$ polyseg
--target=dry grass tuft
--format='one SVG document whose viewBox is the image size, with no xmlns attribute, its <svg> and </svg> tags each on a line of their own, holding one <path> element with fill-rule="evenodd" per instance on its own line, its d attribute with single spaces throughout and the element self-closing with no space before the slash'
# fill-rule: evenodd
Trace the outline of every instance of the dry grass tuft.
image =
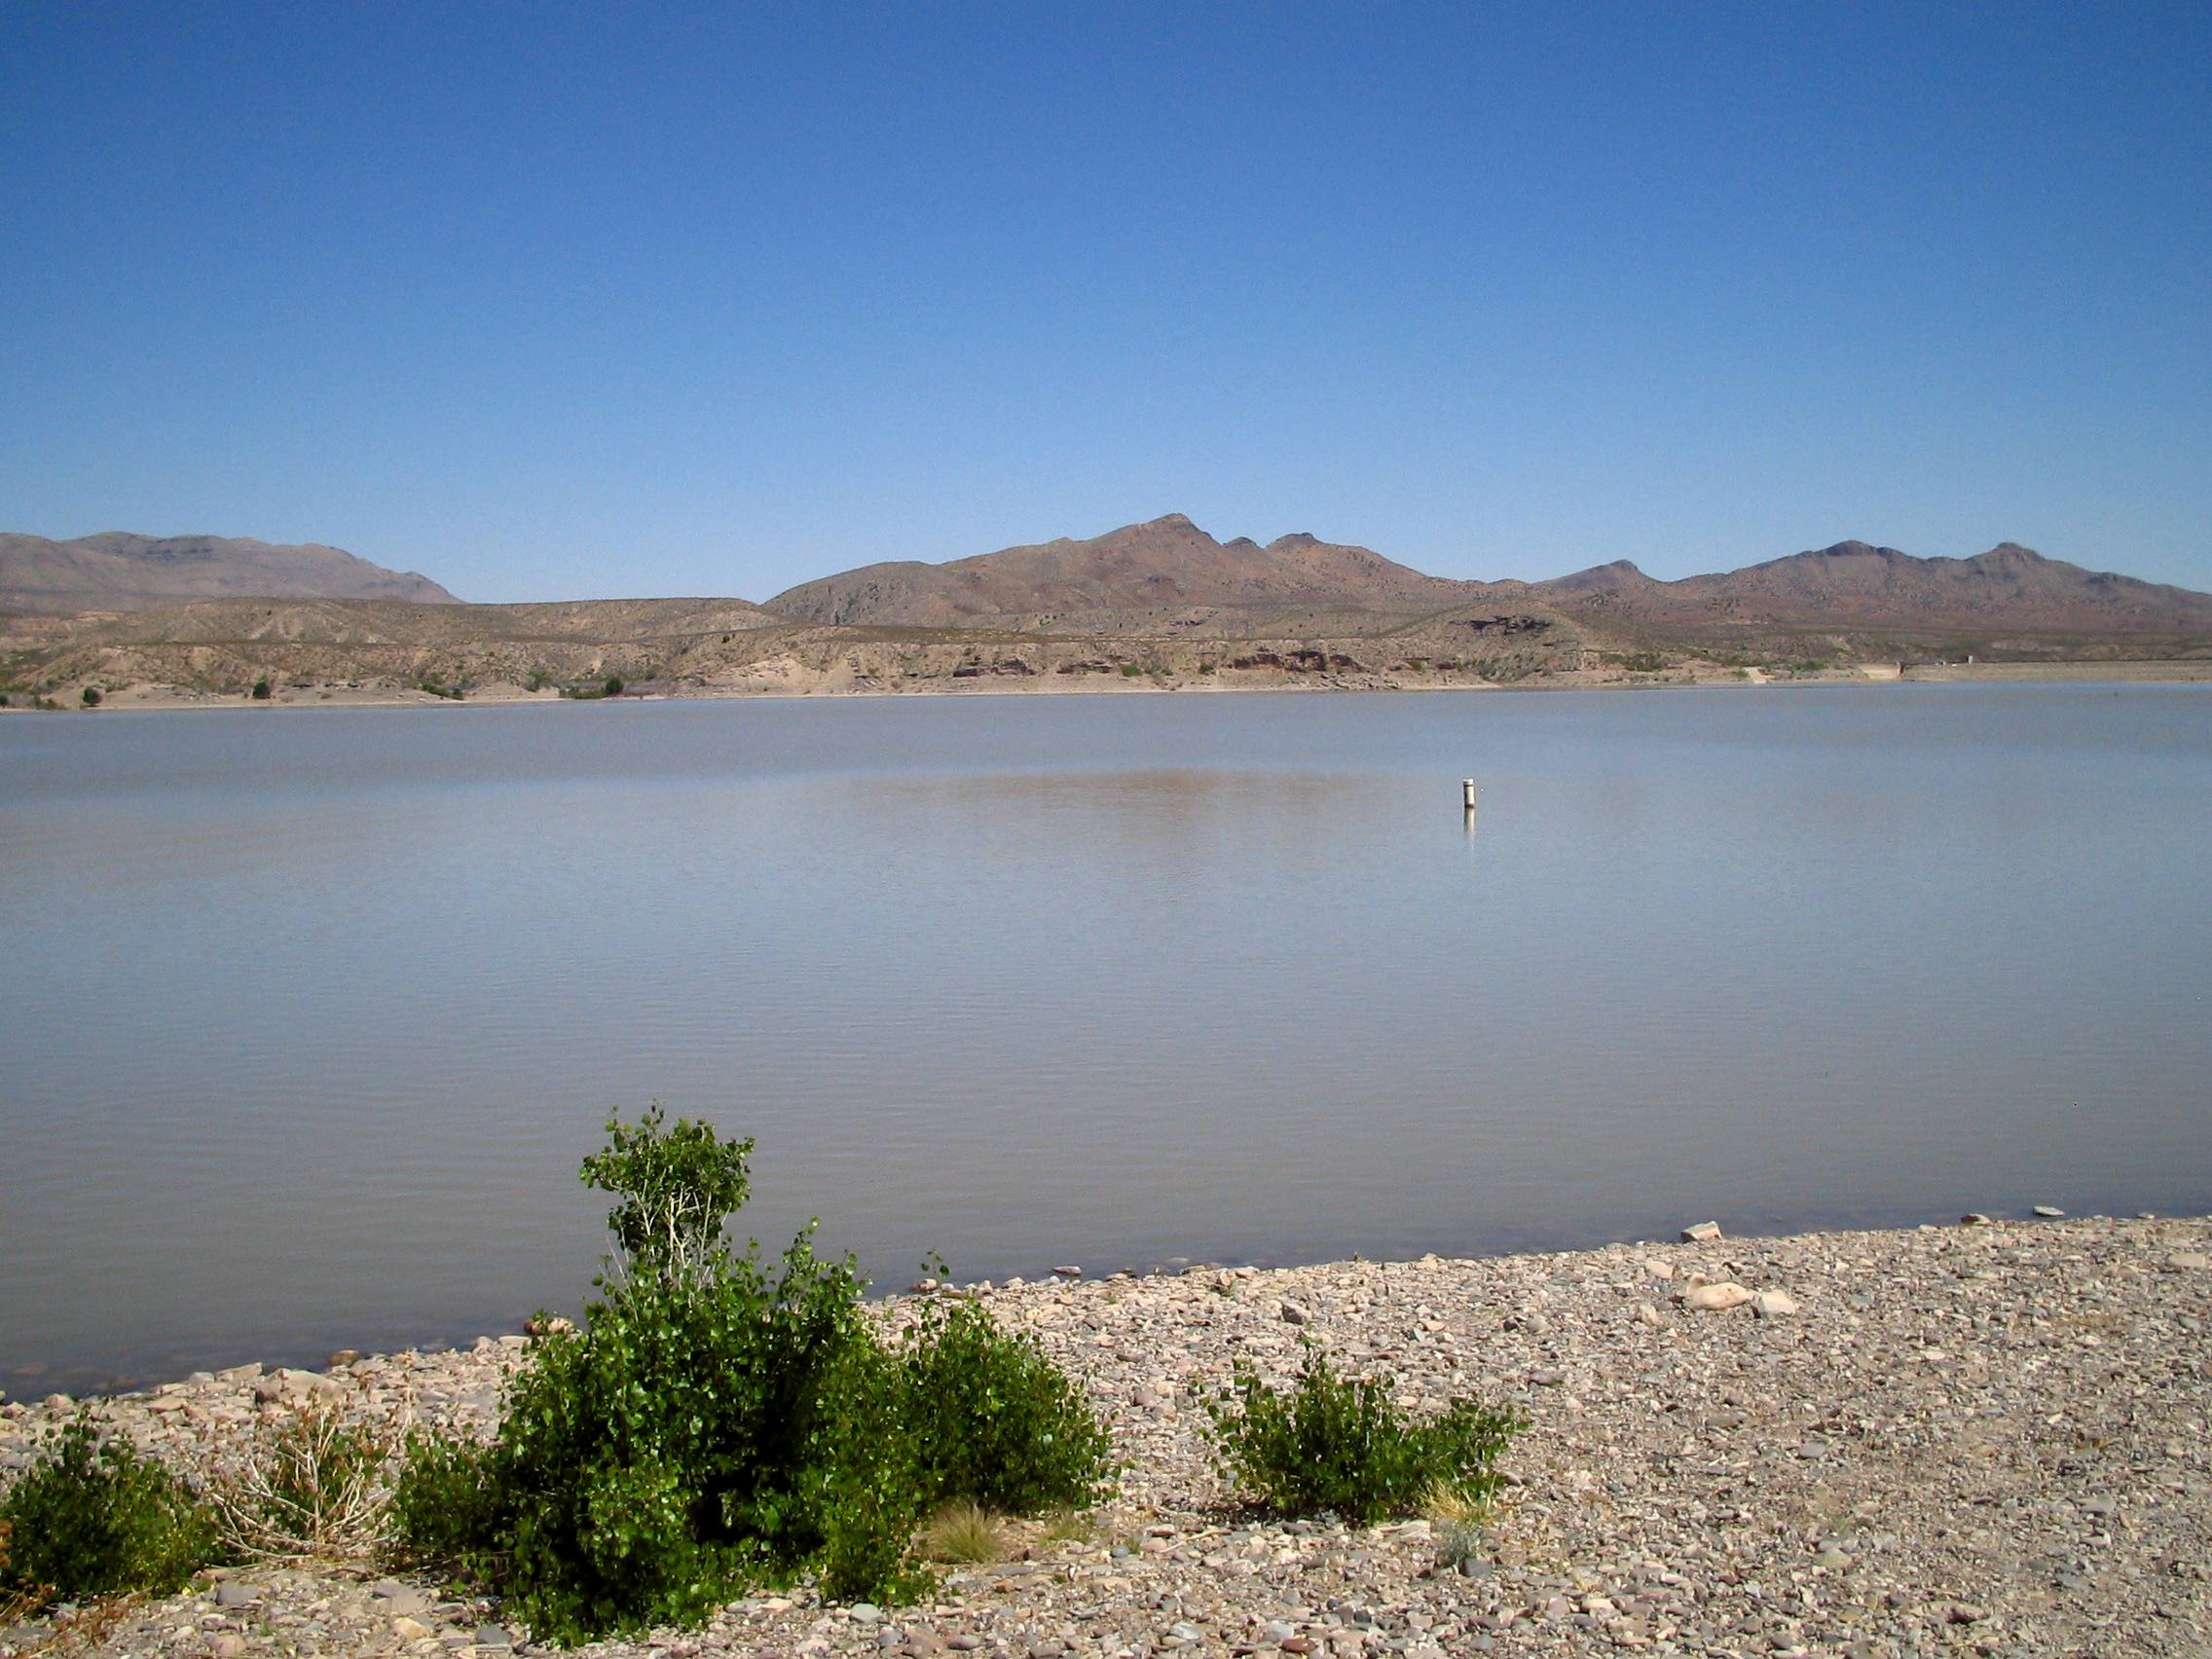
<svg viewBox="0 0 2212 1659">
<path fill-rule="evenodd" d="M 1455 1564 L 1467 1557 L 1482 1555 L 1484 1530 L 1493 1517 L 1493 1505 L 1486 1499 L 1472 1498 L 1456 1487 L 1442 1481 L 1431 1485 L 1423 1496 L 1422 1514 L 1430 1523 L 1439 1561 Z"/>
<path fill-rule="evenodd" d="M 1044 1516 L 1041 1537 L 1044 1542 L 1072 1541 L 1088 1543 L 1096 1540 L 1097 1529 L 1092 1518 L 1072 1509 L 1062 1507 L 1051 1510 Z"/>
<path fill-rule="evenodd" d="M 933 1518 L 923 1532 L 922 1551 L 927 1559 L 942 1563 L 983 1563 L 998 1560 L 1006 1553 L 1007 1545 L 996 1517 L 972 1501 L 949 1503 Z"/>
</svg>

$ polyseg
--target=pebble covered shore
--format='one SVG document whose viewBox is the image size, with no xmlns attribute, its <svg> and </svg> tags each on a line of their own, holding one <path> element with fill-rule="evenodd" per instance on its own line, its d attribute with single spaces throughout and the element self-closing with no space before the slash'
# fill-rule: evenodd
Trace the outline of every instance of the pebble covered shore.
<svg viewBox="0 0 2212 1659">
<path fill-rule="evenodd" d="M 827 1607 L 804 1591 L 737 1602 L 706 1629 L 599 1646 L 606 1659 L 980 1653 L 1056 1659 L 1503 1654 L 2212 1655 L 2211 1220 L 2050 1218 L 1915 1230 L 1618 1245 L 1596 1251 L 1462 1261 L 1437 1259 L 973 1287 L 1012 1328 L 1031 1330 L 1093 1390 L 1125 1466 L 1118 1496 L 1076 1538 L 1010 1528 L 1010 1560 L 950 1571 L 937 1600 L 919 1608 Z M 1287 1379 L 1308 1341 L 1397 1379 L 1409 1404 L 1467 1393 L 1520 1407 L 1530 1423 L 1502 1462 L 1512 1484 L 1481 1531 L 1449 1547 L 1425 1521 L 1360 1531 L 1241 1512 L 1211 1467 L 1198 1399 L 1241 1360 Z M 0 1654 L 65 1649 L 115 1656 L 400 1655 L 493 1659 L 535 1649 L 491 1605 L 370 1568 L 242 1569 L 88 1630 L 45 1620 L 0 1632 Z M 489 1429 L 525 1339 L 505 1336 L 466 1350 L 371 1357 L 317 1374 L 241 1369 L 99 1404 L 119 1430 L 179 1464 L 207 1466 L 260 1419 L 319 1395 L 384 1419 Z M 0 1480 L 73 1408 L 59 1400 L 0 1408 Z"/>
</svg>

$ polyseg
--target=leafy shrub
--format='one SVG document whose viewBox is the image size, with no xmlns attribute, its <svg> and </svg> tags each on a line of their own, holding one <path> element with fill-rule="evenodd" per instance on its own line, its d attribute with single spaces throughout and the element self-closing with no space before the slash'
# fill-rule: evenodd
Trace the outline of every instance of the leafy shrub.
<svg viewBox="0 0 2212 1659">
<path fill-rule="evenodd" d="M 418 1430 L 404 1444 L 402 1466 L 391 1493 L 389 1530 L 405 1554 L 421 1562 L 451 1567 L 473 1578 L 492 1582 L 503 1576 L 498 1544 L 510 1532 L 513 1518 L 491 1464 L 494 1447 L 457 1435 Z"/>
<path fill-rule="evenodd" d="M 1208 1400 L 1219 1463 L 1268 1506 L 1290 1515 L 1331 1514 L 1361 1525 L 1413 1512 L 1441 1486 L 1473 1502 L 1488 1497 L 1501 1482 L 1491 1465 L 1522 1424 L 1517 1415 L 1459 1399 L 1426 1421 L 1414 1421 L 1396 1405 L 1381 1378 L 1339 1378 L 1321 1349 L 1309 1348 L 1297 1382 L 1289 1391 L 1271 1391 L 1249 1368 L 1239 1365 L 1229 1402 Z"/>
<path fill-rule="evenodd" d="M 97 708 L 103 700 L 103 693 L 98 686 L 88 684 L 81 689 L 81 702 L 85 708 Z"/>
<path fill-rule="evenodd" d="M 728 1243 L 725 1219 L 749 1196 L 751 1141 L 719 1141 L 710 1124 L 667 1121 L 657 1105 L 634 1125 L 610 1121 L 607 1148 L 584 1161 L 582 1178 L 619 1199 L 608 1216 L 616 1246 L 581 1332 L 545 1325 L 529 1363 L 511 1382 L 498 1439 L 486 1446 L 427 1435 L 411 1442 L 392 1504 L 396 1536 L 419 1559 L 451 1563 L 502 1593 L 538 1635 L 567 1641 L 646 1625 L 696 1623 L 746 1588 L 814 1570 L 833 1598 L 910 1599 L 925 1582 L 907 1561 L 917 1526 L 938 1497 L 1002 1493 L 1016 1503 L 1094 1492 L 1102 1483 L 1104 1431 L 1035 1344 L 1008 1338 L 976 1308 L 929 1317 L 900 1345 L 877 1342 L 864 1318 L 855 1265 L 819 1259 L 803 1232 L 773 1267 Z"/>
<path fill-rule="evenodd" d="M 604 694 L 608 697 L 619 696 L 624 689 L 624 682 L 617 676 L 608 676 L 604 684 Z"/>
<path fill-rule="evenodd" d="M 80 1417 L 62 1429 L 41 1461 L 20 1479 L 0 1504 L 0 1526 L 7 1530 L 6 1558 L 0 1561 L 0 1588 L 38 1604 L 136 1592 L 170 1595 L 219 1553 L 215 1515 L 176 1475 L 119 1437 L 101 1441 L 90 1418 Z"/>
<path fill-rule="evenodd" d="M 1034 1334 L 1009 1335 L 978 1304 L 932 1302 L 903 1341 L 899 1367 L 904 1432 L 917 1450 L 923 1497 L 930 1506 L 960 1498 L 1014 1515 L 1087 1506 L 1099 1498 L 1109 1472 L 1107 1430 L 1084 1401 L 1078 1385 L 1051 1360 Z"/>
<path fill-rule="evenodd" d="M 269 700 L 272 696 L 272 687 L 270 682 L 265 678 L 256 681 L 251 689 L 252 700 Z"/>
</svg>

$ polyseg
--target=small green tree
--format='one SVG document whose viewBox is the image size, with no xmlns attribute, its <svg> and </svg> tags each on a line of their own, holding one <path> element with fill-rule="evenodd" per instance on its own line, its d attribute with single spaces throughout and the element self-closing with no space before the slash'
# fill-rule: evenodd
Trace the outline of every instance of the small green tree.
<svg viewBox="0 0 2212 1659">
<path fill-rule="evenodd" d="M 663 1108 L 655 1101 L 633 1127 L 613 1117 L 607 1125 L 608 1146 L 582 1162 L 581 1177 L 586 1185 L 621 1198 L 608 1218 L 619 1253 L 614 1261 L 623 1274 L 697 1277 L 717 1266 L 725 1248 L 725 1219 L 744 1205 L 750 1194 L 749 1160 L 756 1144 L 752 1139 L 719 1141 L 712 1125 L 681 1119 L 670 1128 Z"/>
<path fill-rule="evenodd" d="M 624 682 L 617 676 L 609 676 L 605 682 L 604 691 L 606 696 L 612 697 L 620 695 L 624 689 Z"/>
<path fill-rule="evenodd" d="M 81 689 L 81 702 L 87 709 L 98 707 L 103 700 L 103 692 L 98 686 L 88 684 Z"/>
</svg>

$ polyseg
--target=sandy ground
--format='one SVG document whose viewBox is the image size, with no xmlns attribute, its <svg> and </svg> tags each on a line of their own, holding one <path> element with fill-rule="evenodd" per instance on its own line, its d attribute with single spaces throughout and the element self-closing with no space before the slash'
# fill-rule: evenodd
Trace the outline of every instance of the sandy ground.
<svg viewBox="0 0 2212 1659">
<path fill-rule="evenodd" d="M 926 1606 L 827 1608 L 805 1590 L 737 1603 L 707 1629 L 606 1645 L 608 1656 L 894 1654 L 918 1659 L 948 1652 L 1105 1659 L 1532 1653 L 2178 1655 L 2212 1654 L 2212 1478 L 2211 1220 L 2021 1220 L 1937 1229 L 1612 1246 L 1601 1251 L 1463 1261 L 1434 1259 L 968 1288 L 1014 1327 L 1032 1331 L 1087 1383 L 1127 1466 L 1117 1497 L 1074 1539 L 1014 1528 L 1007 1561 L 954 1572 Z M 1353 1369 L 1385 1374 L 1417 1410 L 1460 1393 L 1517 1406 L 1530 1424 L 1503 1461 L 1513 1485 L 1480 1530 L 1448 1540 L 1422 1520 L 1363 1531 L 1251 1513 L 1212 1467 L 1198 1401 L 1242 1362 L 1286 1379 L 1311 1341 Z M 0 1633 L 0 1650 L 70 1647 L 105 1655 L 444 1654 L 493 1659 L 529 1641 L 491 1605 L 364 1565 L 246 1570 L 90 1632 L 40 1624 Z M 102 1414 L 151 1452 L 202 1468 L 262 1421 L 320 1394 L 367 1417 L 490 1430 L 520 1336 L 460 1351 L 379 1356 L 315 1375 L 242 1369 L 100 1404 Z M 20 1468 L 66 1403 L 0 1407 L 0 1465 Z"/>
</svg>

